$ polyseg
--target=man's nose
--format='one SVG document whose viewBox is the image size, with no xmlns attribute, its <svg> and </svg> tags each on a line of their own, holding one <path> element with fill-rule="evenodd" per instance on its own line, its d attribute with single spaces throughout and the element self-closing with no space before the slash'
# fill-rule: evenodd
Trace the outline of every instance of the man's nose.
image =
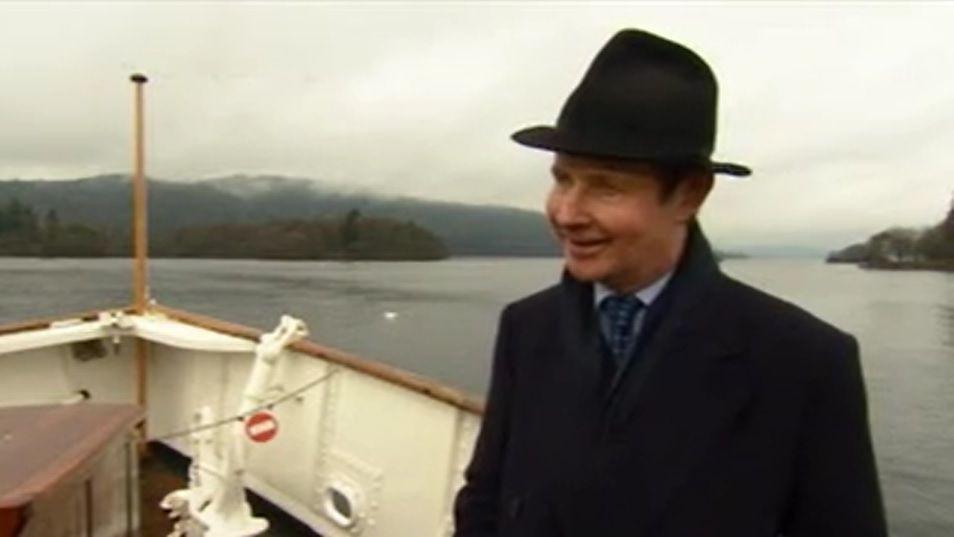
<svg viewBox="0 0 954 537">
<path fill-rule="evenodd" d="M 557 200 L 557 206 L 553 217 L 560 226 L 573 226 L 584 225 L 589 222 L 589 213 L 586 207 L 585 201 L 579 189 L 572 188 L 560 193 Z"/>
</svg>

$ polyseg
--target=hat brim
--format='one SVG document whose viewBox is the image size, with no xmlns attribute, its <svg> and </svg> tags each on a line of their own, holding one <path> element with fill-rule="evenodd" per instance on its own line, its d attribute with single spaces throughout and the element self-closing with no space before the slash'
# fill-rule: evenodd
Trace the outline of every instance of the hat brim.
<svg viewBox="0 0 954 537">
<path fill-rule="evenodd" d="M 606 147 L 604 143 L 598 145 L 590 141 L 550 126 L 535 126 L 519 130 L 510 137 L 519 144 L 538 149 L 595 157 L 640 160 L 655 162 L 677 161 L 685 159 L 642 153 L 637 150 L 623 147 Z M 751 175 L 752 171 L 749 167 L 740 164 L 723 162 L 714 162 L 707 160 L 703 162 L 714 174 L 723 174 L 742 177 Z"/>
</svg>

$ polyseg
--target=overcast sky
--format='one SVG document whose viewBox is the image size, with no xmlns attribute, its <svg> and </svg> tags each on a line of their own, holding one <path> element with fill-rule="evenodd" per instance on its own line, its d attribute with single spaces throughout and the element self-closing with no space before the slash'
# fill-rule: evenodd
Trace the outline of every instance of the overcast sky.
<svg viewBox="0 0 954 537">
<path fill-rule="evenodd" d="M 709 61 L 719 78 L 721 96 L 716 157 L 750 165 L 756 172 L 749 180 L 720 179 L 704 211 L 703 223 L 720 246 L 785 245 L 825 249 L 863 238 L 891 224 L 916 226 L 935 223 L 945 215 L 954 186 L 954 54 L 954 4 L 848 3 L 837 5 L 771 2 L 630 4 L 381 2 L 377 3 L 0 3 L 0 179 L 58 179 L 129 170 L 131 86 L 126 77 L 137 69 L 147 74 L 148 175 L 183 180 L 239 173 L 267 173 L 319 179 L 348 188 L 435 199 L 539 209 L 549 184 L 550 154 L 517 146 L 507 138 L 518 127 L 551 122 L 597 50 L 620 27 L 640 27 L 687 44 Z"/>
</svg>

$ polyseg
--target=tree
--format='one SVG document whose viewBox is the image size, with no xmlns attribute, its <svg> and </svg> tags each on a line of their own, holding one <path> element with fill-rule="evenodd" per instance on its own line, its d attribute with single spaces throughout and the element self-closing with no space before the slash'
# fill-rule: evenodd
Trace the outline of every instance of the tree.
<svg viewBox="0 0 954 537">
<path fill-rule="evenodd" d="M 933 261 L 949 261 L 954 260 L 954 198 L 952 198 L 951 206 L 945 218 L 940 223 L 924 232 L 917 242 L 916 247 L 917 252 L 925 259 Z"/>
<path fill-rule="evenodd" d="M 60 231 L 60 223 L 57 211 L 54 209 L 49 209 L 45 218 L 44 229 L 44 236 L 47 241 L 55 241 Z"/>
<path fill-rule="evenodd" d="M 342 245 L 345 250 L 348 250 L 358 238 L 359 235 L 358 222 L 361 217 L 361 214 L 359 210 L 352 208 L 346 215 L 343 221 L 341 229 Z"/>
<path fill-rule="evenodd" d="M 944 230 L 951 239 L 954 240 L 954 196 L 953 196 L 950 204 L 950 208 L 945 218 L 941 223 L 939 227 Z"/>
<path fill-rule="evenodd" d="M 920 230 L 905 228 L 892 228 L 872 236 L 869 242 L 871 256 L 876 260 L 884 262 L 904 262 L 917 260 L 918 254 L 917 245 L 922 234 Z"/>
<path fill-rule="evenodd" d="M 39 229 L 35 213 L 31 207 L 23 204 L 16 198 L 12 198 L 8 202 L 6 207 L 0 211 L 0 235 L 7 234 L 12 234 L 23 240 L 36 240 Z"/>
</svg>

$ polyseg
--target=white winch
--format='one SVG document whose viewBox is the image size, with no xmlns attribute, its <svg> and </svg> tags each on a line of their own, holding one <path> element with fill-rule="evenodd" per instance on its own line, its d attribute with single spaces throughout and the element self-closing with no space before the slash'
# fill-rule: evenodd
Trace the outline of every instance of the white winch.
<svg viewBox="0 0 954 537">
<path fill-rule="evenodd" d="M 237 414 L 242 420 L 230 420 L 231 433 L 227 438 L 222 457 L 217 457 L 214 436 L 216 420 L 211 408 L 206 405 L 197 411 L 194 432 L 190 435 L 195 451 L 189 470 L 189 488 L 169 493 L 160 504 L 176 522 L 170 537 L 248 537 L 261 534 L 269 528 L 267 519 L 252 516 L 251 509 L 246 499 L 243 480 L 247 456 L 249 436 L 275 434 L 267 422 L 253 425 L 252 430 L 247 430 L 246 418 L 267 406 L 265 396 L 271 385 L 278 362 L 285 348 L 308 335 L 307 327 L 303 321 L 284 315 L 275 331 L 261 336 L 255 351 L 255 361 L 244 391 Z"/>
</svg>

